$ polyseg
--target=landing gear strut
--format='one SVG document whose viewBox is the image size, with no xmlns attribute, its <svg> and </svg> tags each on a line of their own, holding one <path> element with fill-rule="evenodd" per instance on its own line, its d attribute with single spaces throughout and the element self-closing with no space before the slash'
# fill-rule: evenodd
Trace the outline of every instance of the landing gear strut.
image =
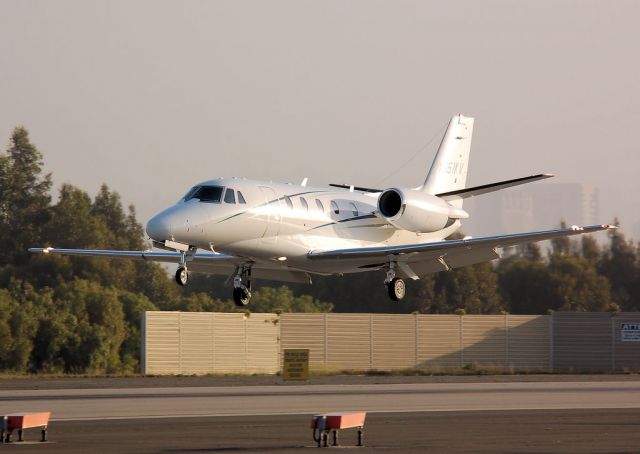
<svg viewBox="0 0 640 454">
<path fill-rule="evenodd" d="M 403 299 L 406 293 L 406 288 L 404 280 L 396 277 L 396 272 L 395 270 L 396 266 L 395 262 L 391 262 L 389 266 L 386 277 L 385 282 L 389 296 L 392 301 L 399 301 Z"/>
<path fill-rule="evenodd" d="M 250 302 L 251 294 L 251 268 L 243 265 L 237 268 L 233 283 L 234 284 L 233 297 L 236 306 L 240 307 L 244 307 Z M 246 280 L 246 285 L 242 282 L 244 277 Z"/>
<path fill-rule="evenodd" d="M 181 286 L 186 286 L 188 282 L 189 278 L 189 274 L 187 268 L 187 262 L 192 260 L 194 255 L 195 255 L 196 249 L 195 247 L 189 247 L 188 251 L 180 251 L 180 257 L 179 264 L 175 275 L 175 279 L 177 283 Z"/>
</svg>

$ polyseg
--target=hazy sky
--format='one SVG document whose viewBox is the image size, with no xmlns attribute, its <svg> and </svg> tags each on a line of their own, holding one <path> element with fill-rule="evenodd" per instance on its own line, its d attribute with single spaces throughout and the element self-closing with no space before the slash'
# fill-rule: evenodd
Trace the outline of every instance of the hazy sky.
<svg viewBox="0 0 640 454">
<path fill-rule="evenodd" d="M 135 203 L 142 221 L 179 198 L 194 182 L 218 176 L 240 176 L 298 182 L 304 177 L 317 184 L 335 182 L 381 187 L 396 185 L 414 186 L 422 183 L 440 137 L 424 147 L 458 111 L 476 117 L 469 175 L 470 186 L 544 171 L 557 174 L 556 182 L 582 182 L 599 187 L 602 223 L 618 215 L 629 232 L 640 219 L 638 204 L 640 157 L 638 126 L 640 122 L 640 1 L 364 1 L 46 1 L 0 0 L 0 142 L 5 149 L 14 125 L 25 125 L 45 158 L 46 170 L 53 172 L 55 185 L 68 181 L 94 194 L 103 181 L 119 192 L 126 203 Z M 394 175 L 389 175 L 418 152 L 416 157 Z"/>
</svg>

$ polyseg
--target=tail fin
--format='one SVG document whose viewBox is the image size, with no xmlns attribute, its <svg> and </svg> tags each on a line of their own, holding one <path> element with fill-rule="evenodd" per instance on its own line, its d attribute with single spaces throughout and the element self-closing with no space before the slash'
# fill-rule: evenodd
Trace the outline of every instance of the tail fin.
<svg viewBox="0 0 640 454">
<path fill-rule="evenodd" d="M 440 145 L 434 160 L 421 190 L 430 194 L 436 194 L 445 193 L 465 188 L 466 182 L 474 119 L 460 115 L 455 115 L 451 120 Z"/>
</svg>

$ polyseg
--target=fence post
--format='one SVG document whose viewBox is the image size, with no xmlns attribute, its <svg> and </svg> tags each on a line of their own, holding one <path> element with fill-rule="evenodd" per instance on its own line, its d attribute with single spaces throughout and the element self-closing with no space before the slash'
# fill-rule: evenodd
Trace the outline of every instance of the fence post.
<svg viewBox="0 0 640 454">
<path fill-rule="evenodd" d="M 147 367 L 147 356 L 146 352 L 147 344 L 147 311 L 143 311 L 140 322 L 141 324 L 140 329 L 141 337 L 140 335 L 141 341 L 141 360 L 140 362 L 142 375 L 146 375 Z"/>
<path fill-rule="evenodd" d="M 509 327 L 508 320 L 509 314 L 505 314 L 504 317 L 505 339 L 505 372 L 509 367 L 509 341 L 510 343 L 509 334 Z"/>
<path fill-rule="evenodd" d="M 418 320 L 419 314 L 415 312 L 414 317 L 414 368 L 418 369 L 419 361 L 419 355 L 418 351 L 419 341 L 419 318 Z"/>
<path fill-rule="evenodd" d="M 611 371 L 614 372 L 616 367 L 615 366 L 616 362 L 615 335 L 615 328 L 616 324 L 615 320 L 615 316 L 613 313 L 610 318 L 611 320 Z"/>
<path fill-rule="evenodd" d="M 460 358 L 461 362 L 460 367 L 463 368 L 465 364 L 464 363 L 464 319 L 463 321 L 464 315 L 459 315 L 460 318 L 459 323 L 459 328 L 460 350 Z"/>
<path fill-rule="evenodd" d="M 216 329 L 215 325 L 216 325 L 215 313 L 211 313 L 210 317 L 211 329 L 212 352 L 211 363 L 211 373 L 216 373 L 216 344 L 215 337 Z"/>
<path fill-rule="evenodd" d="M 179 374 L 182 374 L 182 319 L 182 314 L 180 311 L 178 314 L 178 341 L 179 339 L 178 346 L 178 368 Z"/>
<path fill-rule="evenodd" d="M 243 315 L 244 327 L 244 347 L 245 369 L 245 373 L 248 372 L 249 368 L 249 352 L 248 329 L 248 318 L 247 314 Z"/>
<path fill-rule="evenodd" d="M 369 317 L 369 369 L 373 371 L 373 352 L 374 350 L 373 345 L 373 338 L 374 334 L 373 325 L 373 314 L 370 314 Z"/>
<path fill-rule="evenodd" d="M 549 371 L 553 373 L 555 369 L 554 346 L 554 312 L 552 312 L 548 315 L 549 319 Z"/>
<path fill-rule="evenodd" d="M 324 315 L 324 368 L 326 372 L 328 365 L 328 313 L 325 312 Z"/>
</svg>

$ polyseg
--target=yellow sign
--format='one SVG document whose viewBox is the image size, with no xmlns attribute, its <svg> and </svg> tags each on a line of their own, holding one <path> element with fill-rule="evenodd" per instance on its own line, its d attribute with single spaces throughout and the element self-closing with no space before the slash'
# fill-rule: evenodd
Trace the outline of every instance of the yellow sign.
<svg viewBox="0 0 640 454">
<path fill-rule="evenodd" d="M 285 349 L 283 359 L 283 371 L 282 375 L 284 380 L 307 380 L 309 376 L 309 349 Z"/>
</svg>

